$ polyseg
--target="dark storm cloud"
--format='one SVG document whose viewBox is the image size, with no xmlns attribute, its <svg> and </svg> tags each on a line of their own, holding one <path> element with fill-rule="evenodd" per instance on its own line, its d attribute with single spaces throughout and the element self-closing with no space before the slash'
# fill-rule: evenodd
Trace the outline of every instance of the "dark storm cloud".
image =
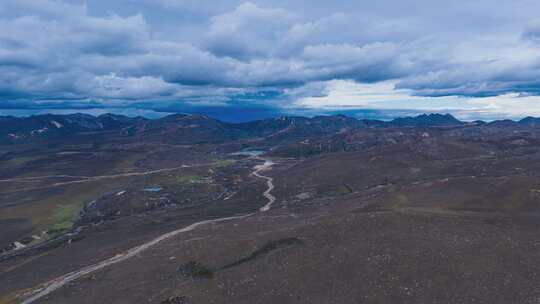
<svg viewBox="0 0 540 304">
<path fill-rule="evenodd" d="M 513 92 L 536 95 L 539 90 L 540 23 L 535 20 L 535 13 L 540 7 L 537 1 L 519 0 L 508 3 L 495 3 L 486 0 L 445 2 L 423 0 L 385 1 L 267 1 L 263 0 L 248 2 L 228 0 L 204 3 L 190 0 L 120 1 L 91 1 L 14 0 L 0 5 L 0 100 L 81 99 L 108 103 L 113 102 L 151 100 L 230 103 L 241 94 L 254 94 L 270 90 L 279 94 L 271 94 L 265 98 L 285 103 L 291 98 L 291 88 L 303 87 L 306 95 L 316 96 L 323 91 L 310 84 L 340 79 L 370 84 L 389 80 L 396 81 L 398 89 L 408 89 L 418 96 L 491 96 Z"/>
</svg>

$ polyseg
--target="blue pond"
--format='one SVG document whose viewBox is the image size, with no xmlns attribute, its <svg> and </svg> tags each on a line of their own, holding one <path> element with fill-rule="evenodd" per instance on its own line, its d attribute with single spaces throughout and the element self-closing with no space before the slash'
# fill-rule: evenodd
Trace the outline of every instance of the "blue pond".
<svg viewBox="0 0 540 304">
<path fill-rule="evenodd" d="M 153 187 L 149 188 L 143 189 L 144 192 L 159 192 L 163 189 L 160 187 Z"/>
</svg>

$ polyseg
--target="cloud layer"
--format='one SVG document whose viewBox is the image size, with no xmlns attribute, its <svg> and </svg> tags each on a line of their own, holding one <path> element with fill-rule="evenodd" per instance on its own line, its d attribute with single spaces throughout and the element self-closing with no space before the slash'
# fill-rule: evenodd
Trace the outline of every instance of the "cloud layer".
<svg viewBox="0 0 540 304">
<path fill-rule="evenodd" d="M 245 104 L 270 104 L 281 107 L 319 107 L 321 102 L 308 103 L 309 97 L 332 96 L 328 92 L 336 89 L 336 81 L 351 82 L 359 93 L 349 106 L 367 107 L 374 106 L 360 97 L 368 85 L 384 88 L 387 93 L 378 95 L 378 103 L 396 104 L 396 100 L 388 97 L 407 94 L 396 107 L 405 107 L 444 97 L 458 104 L 466 99 L 527 96 L 526 103 L 536 102 L 540 89 L 540 21 L 534 16 L 540 7 L 539 1 L 517 0 L 507 4 L 484 0 L 447 2 L 422 0 L 380 1 L 376 4 L 366 1 L 256 1 L 248 2 L 227 0 L 204 4 L 192 0 L 122 1 L 92 1 L 14 0 L 0 5 L 0 101 L 90 101 L 110 104 L 147 101 L 234 105 Z M 342 104 L 339 94 L 324 103 Z"/>
</svg>

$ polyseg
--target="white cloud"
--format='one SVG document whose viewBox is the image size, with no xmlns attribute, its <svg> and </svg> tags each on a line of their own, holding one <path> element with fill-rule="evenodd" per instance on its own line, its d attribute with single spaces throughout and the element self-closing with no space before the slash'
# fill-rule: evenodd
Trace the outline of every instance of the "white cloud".
<svg viewBox="0 0 540 304">
<path fill-rule="evenodd" d="M 294 102 L 291 107 L 296 107 L 312 109 L 342 110 L 347 109 L 411 110 L 419 112 L 446 112 L 454 114 L 459 118 L 467 120 L 478 119 L 509 118 L 519 118 L 527 115 L 540 116 L 540 96 L 529 96 L 516 93 L 512 93 L 489 97 L 459 97 L 455 96 L 443 97 L 428 97 L 414 96 L 413 91 L 405 89 L 396 89 L 396 81 L 388 81 L 371 84 L 360 84 L 352 81 L 342 80 L 334 80 L 320 83 L 316 87 L 310 86 L 305 90 L 319 92 L 315 98 L 312 93 L 305 93 L 298 89 L 288 92 Z"/>
<path fill-rule="evenodd" d="M 376 3 L 364 1 L 282 1 L 254 0 L 250 2 L 231 0 L 210 4 L 187 0 L 132 1 L 111 2 L 98 0 L 85 4 L 81 1 L 17 0 L 0 2 L 0 100 L 22 99 L 29 100 L 51 99 L 120 100 L 170 100 L 176 98 L 193 102 L 229 102 L 238 91 L 258 92 L 270 89 L 284 94 L 273 98 L 296 101 L 298 105 L 318 107 L 343 106 L 449 109 L 488 111 L 528 111 L 524 104 L 532 108 L 540 91 L 540 50 L 538 24 L 534 15 L 540 4 L 529 0 L 517 0 L 509 4 L 482 0 L 441 5 L 425 0 L 408 0 L 397 3 L 386 0 Z M 117 9 L 120 4 L 129 4 L 130 11 Z M 412 14 L 405 9 L 413 5 L 419 8 Z M 176 31 L 174 20 L 170 15 L 179 15 Z M 166 25 L 159 20 L 161 15 L 168 16 Z M 192 13 L 198 17 L 182 18 Z"/>
<path fill-rule="evenodd" d="M 234 10 L 227 13 L 212 17 L 205 44 L 214 53 L 220 56 L 228 56 L 240 59 L 248 59 L 254 57 L 268 56 L 274 54 L 277 50 L 277 42 L 284 36 L 296 18 L 293 14 L 285 10 L 272 8 L 268 9 L 262 8 L 249 1 L 240 5 Z"/>
</svg>

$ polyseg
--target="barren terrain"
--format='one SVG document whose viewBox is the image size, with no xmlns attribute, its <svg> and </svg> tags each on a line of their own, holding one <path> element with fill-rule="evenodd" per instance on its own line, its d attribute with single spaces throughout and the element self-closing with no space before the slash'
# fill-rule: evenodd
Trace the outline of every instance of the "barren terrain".
<svg viewBox="0 0 540 304">
<path fill-rule="evenodd" d="M 540 221 L 540 132 L 536 125 L 516 123 L 458 124 L 446 116 L 433 118 L 434 125 L 409 125 L 410 121 L 392 123 L 356 121 L 341 117 L 270 120 L 241 125 L 228 125 L 202 117 L 185 116 L 128 125 L 96 137 L 78 131 L 67 137 L 9 139 L 2 143 L 3 152 L 0 164 L 0 241 L 4 249 L 0 257 L 0 303 L 373 303 L 538 303 L 540 299 L 540 237 L 537 232 Z"/>
</svg>

